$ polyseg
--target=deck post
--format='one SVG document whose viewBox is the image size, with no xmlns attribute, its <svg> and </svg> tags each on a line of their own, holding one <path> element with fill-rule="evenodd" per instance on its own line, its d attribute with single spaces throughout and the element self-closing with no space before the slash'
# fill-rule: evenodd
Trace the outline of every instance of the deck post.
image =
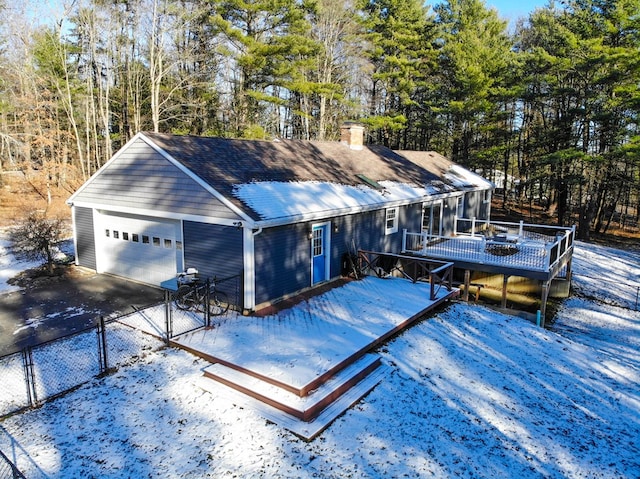
<svg viewBox="0 0 640 479">
<path fill-rule="evenodd" d="M 475 215 L 472 219 L 472 223 L 471 236 L 473 237 L 475 236 L 476 224 L 476 219 Z"/>
<path fill-rule="evenodd" d="M 464 276 L 464 286 L 463 301 L 468 302 L 469 297 L 470 277 L 470 271 L 469 269 L 465 269 Z"/>
<path fill-rule="evenodd" d="M 402 250 L 401 250 L 403 253 L 406 252 L 406 247 L 407 239 L 406 241 L 407 233 L 407 228 L 403 229 L 402 246 Z"/>
<path fill-rule="evenodd" d="M 510 276 L 505 274 L 504 276 L 503 274 L 503 281 L 502 296 L 501 307 L 506 310 L 507 302 L 507 285 L 509 277 Z"/>
<path fill-rule="evenodd" d="M 569 282 L 571 281 L 572 273 L 572 257 L 573 256 L 569 257 L 566 267 L 566 273 L 565 277 Z"/>
<path fill-rule="evenodd" d="M 550 281 L 543 281 L 542 285 L 541 304 L 540 308 L 541 316 L 541 327 L 545 327 L 546 312 L 546 308 L 547 302 L 550 286 Z"/>
<path fill-rule="evenodd" d="M 523 238 L 524 236 L 523 230 L 524 228 L 524 222 L 525 221 L 521 220 L 519 226 L 519 231 L 518 236 L 519 238 Z"/>
</svg>

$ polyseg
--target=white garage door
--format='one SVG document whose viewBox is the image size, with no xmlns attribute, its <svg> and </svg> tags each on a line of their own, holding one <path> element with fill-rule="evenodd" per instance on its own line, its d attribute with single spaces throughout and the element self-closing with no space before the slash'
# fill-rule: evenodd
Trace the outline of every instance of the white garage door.
<svg viewBox="0 0 640 479">
<path fill-rule="evenodd" d="M 120 215 L 96 212 L 95 224 L 96 228 L 96 256 L 97 270 L 159 286 L 162 282 L 175 278 L 177 272 L 182 270 L 182 259 L 183 255 L 181 225 L 180 221 L 129 215 Z"/>
</svg>

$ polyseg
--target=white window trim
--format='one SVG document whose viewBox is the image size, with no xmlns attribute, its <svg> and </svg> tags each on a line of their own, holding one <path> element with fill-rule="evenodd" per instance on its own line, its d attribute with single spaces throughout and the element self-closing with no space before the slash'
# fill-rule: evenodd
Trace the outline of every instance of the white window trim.
<svg viewBox="0 0 640 479">
<path fill-rule="evenodd" d="M 325 234 L 323 237 L 323 250 L 325 257 L 325 282 L 331 279 L 330 271 L 331 261 L 331 238 L 332 234 L 331 221 L 328 221 L 320 223 L 313 223 L 311 227 L 311 232 L 316 228 L 325 227 Z M 322 282 L 313 283 L 313 240 L 311 237 L 309 241 L 310 245 L 310 255 L 311 259 L 310 268 L 310 274 L 311 286 L 321 284 Z"/>
<path fill-rule="evenodd" d="M 399 207 L 395 207 L 391 208 L 387 208 L 385 211 L 385 235 L 389 235 L 398 232 L 399 216 Z M 389 214 L 392 210 L 394 212 L 393 225 L 390 227 L 388 227 Z"/>
</svg>

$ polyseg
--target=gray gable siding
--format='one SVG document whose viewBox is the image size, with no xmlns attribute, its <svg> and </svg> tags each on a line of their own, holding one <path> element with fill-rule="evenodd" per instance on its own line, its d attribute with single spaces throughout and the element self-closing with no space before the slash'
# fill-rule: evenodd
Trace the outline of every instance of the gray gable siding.
<svg viewBox="0 0 640 479">
<path fill-rule="evenodd" d="M 96 270 L 96 254 L 94 228 L 93 215 L 93 210 L 88 208 L 75 207 L 74 214 L 76 241 L 76 261 L 78 265 Z"/>
<path fill-rule="evenodd" d="M 206 216 L 228 219 L 241 219 L 233 211 L 142 140 L 139 139 L 129 145 L 103 170 L 91 180 L 74 198 L 75 203 L 94 204 L 98 207 L 107 208 L 125 207 L 188 215 Z"/>
</svg>

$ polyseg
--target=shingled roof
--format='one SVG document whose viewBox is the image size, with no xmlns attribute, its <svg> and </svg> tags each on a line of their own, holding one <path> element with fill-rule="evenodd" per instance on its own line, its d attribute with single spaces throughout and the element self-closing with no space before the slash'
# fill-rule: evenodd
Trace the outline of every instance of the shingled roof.
<svg viewBox="0 0 640 479">
<path fill-rule="evenodd" d="M 369 146 L 357 151 L 337 142 L 317 142 L 297 140 L 257 141 L 206 137 L 182 136 L 154 133 L 143 133 L 153 142 L 200 177 L 217 190 L 226 195 L 231 195 L 234 185 L 263 181 L 285 182 L 296 181 L 317 181 L 353 185 L 364 183 L 357 175 L 362 174 L 375 181 L 387 180 L 422 186 L 441 179 L 444 164 L 453 164 L 438 154 L 438 164 L 432 171 L 387 148 L 380 146 Z"/>
<path fill-rule="evenodd" d="M 492 186 L 485 180 L 459 167 L 438 153 L 432 152 L 398 152 L 382 146 L 366 146 L 356 151 L 341 143 L 294 140 L 261 141 L 175 135 L 156 133 L 143 133 L 153 143 L 255 219 L 266 220 L 310 214 L 313 208 L 315 212 L 378 205 L 397 199 L 404 201 L 418 201 L 425 196 Z M 312 204 L 302 206 L 302 201 L 294 208 L 287 199 L 287 195 L 300 195 L 302 190 L 314 191 L 318 193 L 307 202 Z M 267 199 L 277 203 L 266 207 Z M 318 190 L 319 183 L 330 189 Z M 382 190 L 390 195 L 381 198 Z M 377 189 L 375 197 L 371 193 Z"/>
</svg>

